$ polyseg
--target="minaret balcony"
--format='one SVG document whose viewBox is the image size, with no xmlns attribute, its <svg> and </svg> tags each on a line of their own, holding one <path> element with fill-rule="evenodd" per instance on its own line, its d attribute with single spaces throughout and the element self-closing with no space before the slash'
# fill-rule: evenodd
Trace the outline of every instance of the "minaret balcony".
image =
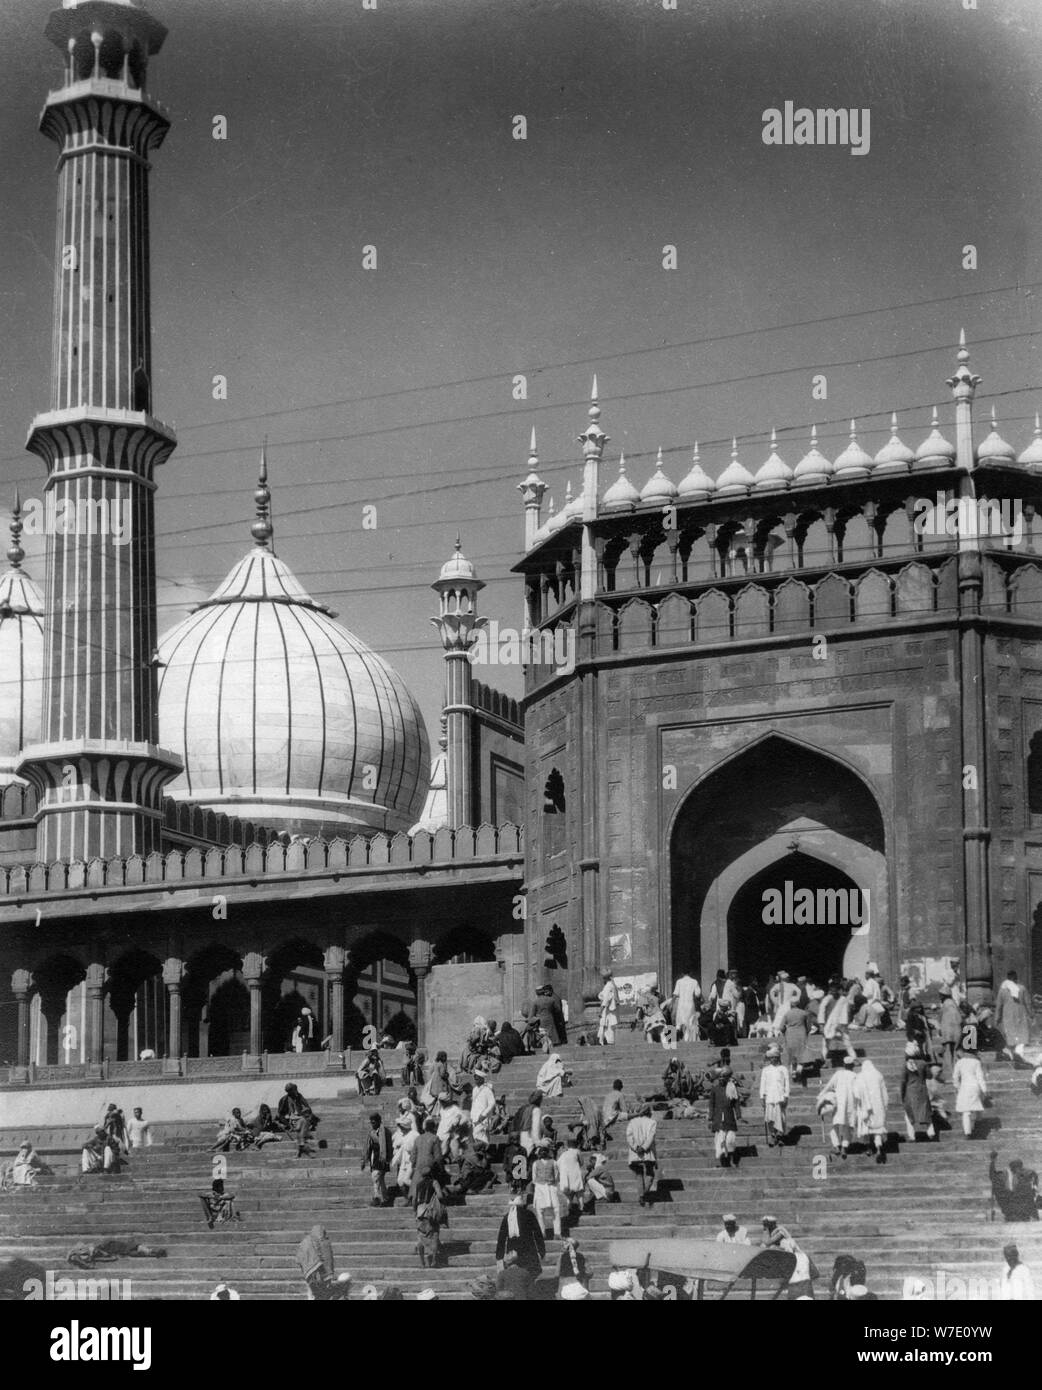
<svg viewBox="0 0 1042 1390">
<path fill-rule="evenodd" d="M 27 450 L 42 458 L 51 470 L 59 459 L 74 455 L 89 455 L 98 460 L 100 465 L 138 474 L 148 474 L 155 467 L 165 462 L 176 446 L 177 440 L 172 429 L 148 412 L 96 407 L 82 406 L 40 414 L 32 421 L 26 441 Z"/>
</svg>

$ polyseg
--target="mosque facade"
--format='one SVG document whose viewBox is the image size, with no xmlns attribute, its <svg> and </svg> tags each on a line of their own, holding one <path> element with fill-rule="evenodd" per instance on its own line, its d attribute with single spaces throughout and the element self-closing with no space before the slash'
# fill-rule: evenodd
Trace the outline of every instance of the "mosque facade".
<svg viewBox="0 0 1042 1390">
<path fill-rule="evenodd" d="M 663 458 L 639 490 L 620 461 L 610 483 L 598 386 L 580 436 L 580 486 L 547 514 L 534 437 L 523 482 L 524 544 L 516 566 L 531 640 L 520 703 L 476 679 L 475 658 L 488 638 L 476 572 L 458 544 L 432 586 L 446 697 L 434 758 L 419 708 L 397 671 L 306 592 L 274 545 L 266 458 L 261 458 L 250 540 L 224 582 L 168 634 L 157 635 L 154 500 L 177 439 L 152 411 L 148 167 L 170 124 L 147 82 L 166 30 L 133 0 L 66 0 L 46 26 L 65 67 L 40 121 L 60 150 L 51 397 L 28 434 L 55 506 L 130 515 L 130 543 L 116 548 L 100 527 L 49 534 L 42 586 L 26 572 L 18 499 L 0 595 L 0 964 L 11 991 L 0 1004 L 0 1050 L 20 1085 L 150 1068 L 173 1075 L 238 1055 L 247 1070 L 284 1051 L 300 1008 L 312 1008 L 332 1062 L 374 1030 L 441 1041 L 470 1013 L 517 1016 L 536 983 L 552 978 L 576 1023 L 588 1017 L 605 969 L 628 983 L 731 966 L 759 979 L 782 966 L 817 976 L 861 973 L 871 959 L 891 981 L 904 972 L 927 983 L 957 959 L 972 993 L 984 999 L 1007 968 L 1042 990 L 1042 542 L 1036 514 L 1042 476 L 1042 430 L 1018 453 L 993 424 L 975 432 L 976 376 L 965 344 L 954 357 L 950 413 L 913 449 L 893 430 L 869 452 L 852 421 L 849 446 L 829 460 L 815 439 L 793 467 L 771 439 L 764 464 L 749 468 L 736 442 L 717 477 L 695 459 L 677 484 Z"/>
</svg>

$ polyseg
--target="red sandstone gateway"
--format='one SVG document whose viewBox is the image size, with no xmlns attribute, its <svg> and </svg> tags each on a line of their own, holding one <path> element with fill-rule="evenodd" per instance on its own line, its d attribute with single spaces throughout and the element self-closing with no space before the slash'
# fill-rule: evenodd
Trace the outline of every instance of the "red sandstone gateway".
<svg viewBox="0 0 1042 1390">
<path fill-rule="evenodd" d="M 777 1249 L 722 1244 L 706 1239 L 665 1238 L 656 1240 L 616 1240 L 609 1243 L 609 1260 L 614 1267 L 632 1269 L 647 1269 L 677 1282 L 675 1297 L 679 1300 L 693 1299 L 704 1300 L 706 1284 L 724 1285 L 719 1297 L 722 1301 L 738 1284 L 750 1286 L 749 1299 L 755 1299 L 758 1283 L 762 1281 L 778 1282 L 772 1298 L 777 1299 L 788 1285 L 796 1266 L 796 1257 L 793 1253 Z M 682 1285 L 694 1284 L 694 1293 Z"/>
</svg>

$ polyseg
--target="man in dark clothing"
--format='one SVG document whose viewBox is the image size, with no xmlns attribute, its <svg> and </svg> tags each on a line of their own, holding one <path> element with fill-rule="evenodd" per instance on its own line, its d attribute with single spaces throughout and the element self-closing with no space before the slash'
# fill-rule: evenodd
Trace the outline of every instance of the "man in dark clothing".
<svg viewBox="0 0 1042 1390">
<path fill-rule="evenodd" d="M 555 993 L 551 985 L 544 985 L 537 990 L 533 1002 L 528 1011 L 529 1018 L 533 1016 L 553 1047 L 566 1043 L 566 1027 L 560 998 Z"/>
<path fill-rule="evenodd" d="M 708 1121 L 710 1130 L 714 1135 L 716 1157 L 721 1167 L 731 1167 L 736 1161 L 735 1155 L 740 1106 L 738 1092 L 733 1082 L 731 1069 L 723 1066 L 717 1073 L 715 1082 L 709 1096 L 709 1108 Z"/>
<path fill-rule="evenodd" d="M 529 1286 L 540 1275 L 545 1254 L 545 1239 L 539 1222 L 522 1194 L 512 1198 L 510 1207 L 500 1223 L 495 1254 L 497 1262 L 503 1264 L 508 1253 L 516 1256 L 517 1265 L 527 1276 Z"/>
<path fill-rule="evenodd" d="M 1038 1174 L 1032 1170 L 1026 1170 L 1021 1159 L 1011 1159 L 1006 1172 L 1000 1172 L 996 1166 L 997 1150 L 990 1153 L 989 1178 L 995 1203 L 999 1208 L 1005 1221 L 1038 1221 L 1039 1217 L 1037 1201 L 1038 1189 Z"/>
<path fill-rule="evenodd" d="M 278 1119 L 283 1122 L 286 1128 L 297 1135 L 298 1157 L 307 1153 L 311 1133 L 319 1122 L 306 1100 L 300 1093 L 295 1083 L 286 1083 L 284 1090 L 284 1095 L 280 1098 L 277 1109 Z"/>
<path fill-rule="evenodd" d="M 531 1275 L 521 1268 L 514 1253 L 508 1251 L 504 1258 L 503 1267 L 497 1274 L 495 1284 L 497 1301 L 528 1301 L 533 1280 Z"/>
<path fill-rule="evenodd" d="M 458 1180 L 453 1186 L 453 1192 L 458 1195 L 480 1192 L 495 1185 L 498 1180 L 491 1166 L 486 1145 L 467 1138 L 462 1145 Z"/>
<path fill-rule="evenodd" d="M 518 1056 L 524 1055 L 525 1049 L 521 1035 L 510 1022 L 505 1022 L 494 1040 L 493 1045 L 498 1053 L 501 1063 L 505 1065 Z"/>
<path fill-rule="evenodd" d="M 373 1112 L 369 1117 L 369 1126 L 363 1137 L 361 1168 L 369 1167 L 371 1173 L 372 1189 L 371 1206 L 382 1207 L 388 1205 L 388 1196 L 386 1186 L 386 1174 L 391 1166 L 392 1146 L 392 1139 L 390 1131 L 383 1123 L 379 1112 Z"/>
</svg>

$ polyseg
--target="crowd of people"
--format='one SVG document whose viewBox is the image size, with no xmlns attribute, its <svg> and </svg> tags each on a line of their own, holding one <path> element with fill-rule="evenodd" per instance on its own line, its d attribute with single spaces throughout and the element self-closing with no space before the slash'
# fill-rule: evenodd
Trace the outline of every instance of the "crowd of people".
<svg viewBox="0 0 1042 1390">
<path fill-rule="evenodd" d="M 758 1101 L 767 1149 L 794 1142 L 788 1111 L 794 1088 L 820 1079 L 815 1105 L 824 1139 L 840 1162 L 856 1147 L 884 1164 L 889 1144 L 887 1083 L 863 1046 L 875 1031 L 904 1030 L 905 1046 L 899 1091 L 907 1141 L 937 1142 L 951 1125 L 946 1087 L 966 1136 L 977 1136 L 991 1097 L 980 1049 L 1032 1073 L 1032 1088 L 1042 1094 L 1042 1058 L 1031 1045 L 1031 1000 L 1011 971 L 990 1011 L 971 1007 L 955 964 L 930 1012 L 905 977 L 894 995 L 871 962 L 860 980 L 830 979 L 823 985 L 781 970 L 764 985 L 721 969 L 705 994 L 693 975 L 681 974 L 668 998 L 653 988 L 639 994 L 630 1024 L 670 1053 L 659 1092 L 629 1097 L 616 1079 L 602 1101 L 576 1094 L 574 1110 L 550 1114 L 544 1102 L 564 1097 L 574 1079 L 559 1050 L 568 1038 L 567 1008 L 550 984 L 537 989 L 518 1026 L 477 1017 L 468 1031 L 456 1064 L 441 1050 L 430 1060 L 413 1042 L 401 1041 L 394 1054 L 369 1049 L 356 1072 L 359 1095 L 375 1098 L 400 1083 L 401 1092 L 389 1117 L 373 1107 L 360 1137 L 360 1168 L 369 1173 L 373 1207 L 405 1204 L 415 1218 L 417 1260 L 424 1270 L 445 1264 L 451 1211 L 472 1195 L 501 1187 L 509 1200 L 497 1232 L 495 1269 L 472 1285 L 474 1298 L 516 1300 L 545 1295 L 547 1240 L 560 1242 L 555 1290 L 561 1300 L 589 1297 L 591 1272 L 575 1231 L 583 1215 L 618 1199 L 607 1150 L 611 1140 L 622 1137 L 642 1207 L 659 1199 L 662 1181 L 657 1142 L 662 1115 L 706 1120 L 720 1168 L 737 1167 L 743 1112 Z M 301 1157 L 310 1153 L 319 1117 L 291 1081 L 273 1109 L 263 1102 L 248 1119 L 235 1107 L 221 1124 L 211 1149 L 226 1153 L 289 1141 Z M 133 1151 L 152 1143 L 150 1128 L 139 1107 L 130 1120 L 112 1103 L 81 1150 L 83 1174 L 117 1173 Z M 328 1234 L 316 1225 L 300 1243 L 298 1258 L 309 1298 L 395 1298 L 401 1291 L 369 1284 L 356 1295 L 349 1275 L 337 1275 Z M 1006 1222 L 1039 1219 L 1038 1176 L 1017 1158 L 1000 1170 L 994 1150 L 988 1175 L 994 1208 Z M 764 1217 L 759 1244 L 789 1250 L 796 1258 L 787 1296 L 812 1299 L 820 1275 L 793 1235 L 772 1217 Z M 610 971 L 603 974 L 595 1033 L 581 1040 L 612 1047 L 623 1015 L 620 991 Z M 675 1297 L 645 1271 L 611 1270 L 612 1299 Z M 840 1256 L 827 1287 L 832 1299 L 870 1298 L 862 1262 Z M 46 1168 L 28 1140 L 0 1172 L 2 1187 L 34 1186 Z M 503 1070 L 533 1054 L 540 1059 L 534 1087 L 513 1107 L 502 1090 Z M 201 1200 L 209 1228 L 237 1221 L 234 1196 L 217 1176 Z M 709 1040 L 718 1053 L 703 1070 L 693 1070 L 675 1054 L 678 1040 Z M 732 1064 L 732 1050 L 743 1037 L 758 1040 L 762 1066 L 751 1082 Z M 716 1241 L 738 1245 L 754 1243 L 734 1212 L 727 1212 Z M 1021 1297 L 1032 1276 L 1017 1256 L 1007 1267 L 1010 1297 Z M 313 1048 L 313 1033 L 303 1015 L 297 1035 Z M 230 1286 L 218 1286 L 213 1300 L 239 1298 Z"/>
</svg>

